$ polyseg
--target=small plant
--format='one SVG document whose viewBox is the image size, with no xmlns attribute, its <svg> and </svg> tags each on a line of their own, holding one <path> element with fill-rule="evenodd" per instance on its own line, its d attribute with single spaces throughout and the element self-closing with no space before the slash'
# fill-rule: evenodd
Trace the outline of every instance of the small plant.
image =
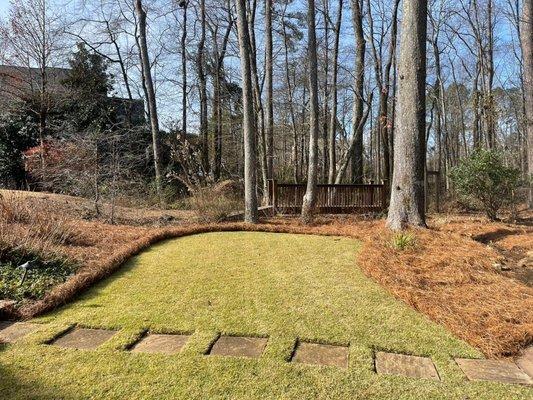
<svg viewBox="0 0 533 400">
<path fill-rule="evenodd" d="M 405 232 L 401 232 L 395 234 L 392 238 L 391 243 L 391 247 L 396 250 L 402 251 L 415 246 L 416 240 L 415 235 L 411 233 Z"/>
<path fill-rule="evenodd" d="M 10 261 L 0 260 L 0 298 L 14 300 L 18 302 L 25 300 L 36 300 L 41 298 L 52 288 L 58 284 L 63 282 L 76 271 L 75 265 L 62 259 L 43 260 L 32 258 L 35 266 L 27 272 L 24 278 L 24 270 L 17 267 L 21 261 L 20 257 L 14 256 Z"/>
<path fill-rule="evenodd" d="M 457 167 L 453 168 L 450 175 L 456 191 L 461 199 L 470 205 L 481 207 L 485 212 L 487 216 L 490 220 L 496 220 L 498 210 L 505 205 L 513 205 L 517 198 L 516 191 L 519 185 L 519 170 L 505 165 L 502 153 L 497 151 L 478 149 L 470 157 L 462 161 Z"/>
</svg>

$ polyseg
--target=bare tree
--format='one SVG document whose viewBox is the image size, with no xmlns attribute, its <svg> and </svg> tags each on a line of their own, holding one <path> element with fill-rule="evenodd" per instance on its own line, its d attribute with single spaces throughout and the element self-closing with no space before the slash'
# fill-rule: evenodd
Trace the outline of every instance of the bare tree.
<svg viewBox="0 0 533 400">
<path fill-rule="evenodd" d="M 306 192 L 303 201 L 301 217 L 304 223 L 308 223 L 312 220 L 317 197 L 318 153 L 319 117 L 318 90 L 318 80 L 316 28 L 315 0 L 308 0 L 307 23 L 308 21 L 308 36 L 309 88 L 310 104 L 309 151 L 309 157 Z"/>
<path fill-rule="evenodd" d="M 390 23 L 390 42 L 386 62 L 384 65 L 383 47 L 384 43 L 384 29 L 389 30 L 382 27 L 382 31 L 378 38 L 375 37 L 374 21 L 371 3 L 368 1 L 368 16 L 372 53 L 374 60 L 375 76 L 378 84 L 379 92 L 379 110 L 376 123 L 378 132 L 378 140 L 380 140 L 383 151 L 383 165 L 382 176 L 385 181 L 390 183 L 390 177 L 392 172 L 391 165 L 391 152 L 390 150 L 393 133 L 390 128 L 393 125 L 389 116 L 389 103 L 391 80 L 391 73 L 392 65 L 396 56 L 396 50 L 398 19 L 398 12 L 400 0 L 394 0 L 393 8 Z"/>
<path fill-rule="evenodd" d="M 266 119 L 265 123 L 266 135 L 266 140 L 267 172 L 268 179 L 273 179 L 274 175 L 273 165 L 274 151 L 274 136 L 273 132 L 274 128 L 273 103 L 273 52 L 272 17 L 272 0 L 265 0 L 265 75 L 266 97 Z"/>
<path fill-rule="evenodd" d="M 202 166 L 205 172 L 209 174 L 209 154 L 208 133 L 207 84 L 205 61 L 206 20 L 206 13 L 205 0 L 200 0 L 200 14 L 201 30 L 200 39 L 198 43 L 197 66 L 199 82 L 200 102 L 200 132 L 202 147 Z"/>
<path fill-rule="evenodd" d="M 529 185 L 529 207 L 533 209 L 533 131 L 533 0 L 523 0 L 521 35 L 521 42 L 523 58 L 523 83 L 524 87 L 525 113 L 527 132 L 528 162 L 528 176 L 530 180 Z"/>
<path fill-rule="evenodd" d="M 214 137 L 212 174 L 215 181 L 219 180 L 221 174 L 222 162 L 222 93 L 225 82 L 224 69 L 224 63 L 227 53 L 230 36 L 234 26 L 235 21 L 231 8 L 231 0 L 227 0 L 225 6 L 225 11 L 227 15 L 226 27 L 220 43 L 219 40 L 219 31 L 221 27 L 219 19 L 216 15 L 208 18 L 208 24 L 211 34 L 213 43 L 210 64 L 210 68 L 213 79 L 213 103 L 212 108 L 215 121 Z"/>
<path fill-rule="evenodd" d="M 334 30 L 335 35 L 333 61 L 333 72 L 331 92 L 332 104 L 331 117 L 329 127 L 328 143 L 329 155 L 328 159 L 329 163 L 328 180 L 330 184 L 334 183 L 336 168 L 336 137 L 338 125 L 337 123 L 338 99 L 338 71 L 339 57 L 340 35 L 343 11 L 343 0 L 339 0 L 338 5 L 337 17 Z"/>
<path fill-rule="evenodd" d="M 251 49 L 247 17 L 247 9 L 245 0 L 236 0 L 237 6 L 237 19 L 241 66 L 242 86 L 243 118 L 244 147 L 245 163 L 244 169 L 245 189 L 245 222 L 253 223 L 257 223 L 258 217 L 256 186 L 257 181 L 256 176 L 256 146 L 255 123 L 252 80 L 251 61 Z"/>
<path fill-rule="evenodd" d="M 348 149 L 341 161 L 339 169 L 335 181 L 336 184 L 340 184 L 345 176 L 348 167 L 351 161 L 353 167 L 353 175 L 352 180 L 358 183 L 362 181 L 363 173 L 363 129 L 369 114 L 371 107 L 372 97 L 370 97 L 369 105 L 364 113 L 364 71 L 365 61 L 366 43 L 363 30 L 363 15 L 360 0 L 352 0 L 352 18 L 356 40 L 356 63 L 355 68 L 354 91 L 355 95 L 353 109 L 352 137 L 351 137 Z"/>
<path fill-rule="evenodd" d="M 147 15 L 142 4 L 142 0 L 135 0 L 135 9 L 137 18 L 138 30 L 138 41 L 142 67 L 143 83 L 146 90 L 146 99 L 149 110 L 153 150 L 155 177 L 156 190 L 162 202 L 162 184 L 161 169 L 159 124 L 156 100 L 155 92 L 151 72 L 151 67 L 148 50 L 146 34 L 147 30 L 146 23 Z"/>
<path fill-rule="evenodd" d="M 15 80 L 22 80 L 22 84 L 29 90 L 11 90 L 11 95 L 15 95 L 20 100 L 28 100 L 28 91 L 32 98 L 27 104 L 33 103 L 30 111 L 38 118 L 38 136 L 40 144 L 40 159 L 42 172 L 44 172 L 45 164 L 45 150 L 44 141 L 48 134 L 48 125 L 49 113 L 52 106 L 51 74 L 54 74 L 53 67 L 61 48 L 61 43 L 64 26 L 59 14 L 53 10 L 46 0 L 22 0 L 13 3 L 9 15 L 8 25 L 0 28 L 0 35 L 5 40 L 7 48 L 7 54 L 2 56 L 22 70 L 14 74 Z M 10 88 L 2 88 L 2 90 L 10 91 Z"/>
<path fill-rule="evenodd" d="M 420 226 L 425 226 L 424 184 L 426 152 L 425 133 L 425 115 L 426 107 L 425 96 L 426 72 L 427 0 L 404 0 L 403 7 L 399 67 L 399 80 L 397 118 L 398 131 L 394 139 L 394 171 L 391 192 L 391 199 L 387 223 L 390 228 L 394 230 L 402 229 L 409 225 Z"/>
<path fill-rule="evenodd" d="M 188 78 L 187 67 L 187 23 L 189 0 L 181 0 L 179 4 L 183 11 L 182 31 L 181 42 L 181 52 L 182 74 L 182 123 L 181 136 L 184 140 L 187 136 L 187 82 Z"/>
</svg>

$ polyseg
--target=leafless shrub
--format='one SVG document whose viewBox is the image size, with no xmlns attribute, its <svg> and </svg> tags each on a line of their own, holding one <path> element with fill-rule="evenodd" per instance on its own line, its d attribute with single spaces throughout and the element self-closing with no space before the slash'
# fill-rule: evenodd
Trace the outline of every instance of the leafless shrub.
<svg viewBox="0 0 533 400">
<path fill-rule="evenodd" d="M 25 253 L 36 253 L 44 255 L 57 254 L 57 247 L 69 243 L 76 243 L 78 235 L 72 223 L 65 217 L 44 208 L 32 207 L 31 203 L 25 200 L 15 192 L 7 194 L 0 195 L 0 251 L 4 253 L 10 251 L 15 251 Z"/>
<path fill-rule="evenodd" d="M 242 206 L 242 201 L 237 194 L 222 192 L 222 193 L 215 187 L 209 187 L 205 188 L 201 188 L 196 190 L 190 200 L 191 207 L 197 214 L 200 221 L 205 222 L 218 222 L 223 220 L 233 212 L 238 211 Z"/>
</svg>

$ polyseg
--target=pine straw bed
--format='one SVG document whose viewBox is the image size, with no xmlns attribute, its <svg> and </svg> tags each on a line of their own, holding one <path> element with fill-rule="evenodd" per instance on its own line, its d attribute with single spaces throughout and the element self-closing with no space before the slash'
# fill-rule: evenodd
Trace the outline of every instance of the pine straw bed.
<svg viewBox="0 0 533 400">
<path fill-rule="evenodd" d="M 273 218 L 256 225 L 237 223 L 194 225 L 154 229 L 125 226 L 113 226 L 95 222 L 82 222 L 77 228 L 84 232 L 86 245 L 67 248 L 64 252 L 84 265 L 74 276 L 48 293 L 43 300 L 24 306 L 20 311 L 23 318 L 30 318 L 55 308 L 73 299 L 76 295 L 117 270 L 129 258 L 155 243 L 167 239 L 202 233 L 224 231 L 257 231 L 348 236 L 362 241 L 363 245 L 357 263 L 364 273 L 385 287 L 395 296 L 436 322 L 445 326 L 457 336 L 478 348 L 488 357 L 494 357 L 514 355 L 533 341 L 533 289 L 496 272 L 492 266 L 499 256 L 496 251 L 461 234 L 455 232 L 453 226 L 446 225 L 426 230 L 413 230 L 417 242 L 413 248 L 401 251 L 394 250 L 390 244 L 392 233 L 386 229 L 383 221 L 362 221 L 355 218 L 321 218 L 312 226 L 304 226 L 296 219 Z"/>
</svg>

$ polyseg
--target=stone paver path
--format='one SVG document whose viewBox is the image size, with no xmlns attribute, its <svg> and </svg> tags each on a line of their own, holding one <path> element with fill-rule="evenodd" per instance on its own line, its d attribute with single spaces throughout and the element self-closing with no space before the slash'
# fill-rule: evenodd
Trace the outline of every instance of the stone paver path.
<svg viewBox="0 0 533 400">
<path fill-rule="evenodd" d="M 139 342 L 134 345 L 131 351 L 135 353 L 155 353 L 172 354 L 180 352 L 180 351 L 186 343 L 190 336 L 186 335 L 166 334 L 149 334 L 141 339 Z"/>
<path fill-rule="evenodd" d="M 95 349 L 113 336 L 117 332 L 110 330 L 79 328 L 75 328 L 55 340 L 51 344 L 64 348 L 83 349 Z"/>
<path fill-rule="evenodd" d="M 348 368 L 348 356 L 349 352 L 348 347 L 342 346 L 328 345 L 304 342 L 299 342 L 295 351 L 292 361 L 298 363 L 319 365 L 332 366 L 343 368 Z"/>
<path fill-rule="evenodd" d="M 24 322 L 14 322 L 0 321 L 0 342 L 13 343 L 19 339 L 36 330 L 40 326 L 37 324 L 30 323 Z"/>
<path fill-rule="evenodd" d="M 228 356 L 259 358 L 261 355 L 267 343 L 268 338 L 243 337 L 221 336 L 214 344 L 209 354 L 211 355 Z"/>
<path fill-rule="evenodd" d="M 526 349 L 522 355 L 516 360 L 517 365 L 527 374 L 533 379 L 533 346 L 530 346 L 530 347 Z"/>
<path fill-rule="evenodd" d="M 476 381 L 481 380 L 512 384 L 533 385 L 533 347 L 529 347 L 516 361 L 455 358 L 456 362 L 468 380 Z M 375 369 L 378 374 L 403 376 L 422 379 L 440 380 L 436 367 L 430 358 L 378 351 L 375 355 Z M 349 367 L 349 346 L 330 345 L 298 341 L 291 362 L 296 363 L 339 367 L 345 369 Z M 261 357 L 269 338 L 254 337 L 228 336 L 223 335 L 218 338 L 209 351 L 208 355 L 257 358 Z M 114 330 L 79 328 L 75 327 L 48 344 L 65 348 L 80 349 L 94 349 L 101 345 L 116 334 Z M 134 353 L 151 353 L 174 354 L 180 352 L 189 339 L 190 335 L 149 333 L 131 346 L 130 351 Z M 36 330 L 42 325 L 25 322 L 18 322 L 0 321 L 0 342 L 12 343 Z"/>
<path fill-rule="evenodd" d="M 440 380 L 438 373 L 431 359 L 430 358 L 391 353 L 383 352 L 377 352 L 375 359 L 376 372 L 380 374 L 393 375 L 399 375 L 408 377 L 417 378 Z"/>
<path fill-rule="evenodd" d="M 514 363 L 510 361 L 500 360 L 488 360 L 466 359 L 456 359 L 457 363 L 469 380 L 476 381 L 490 381 L 514 384 L 532 384 L 533 382 L 529 376 L 525 373 Z"/>
</svg>

